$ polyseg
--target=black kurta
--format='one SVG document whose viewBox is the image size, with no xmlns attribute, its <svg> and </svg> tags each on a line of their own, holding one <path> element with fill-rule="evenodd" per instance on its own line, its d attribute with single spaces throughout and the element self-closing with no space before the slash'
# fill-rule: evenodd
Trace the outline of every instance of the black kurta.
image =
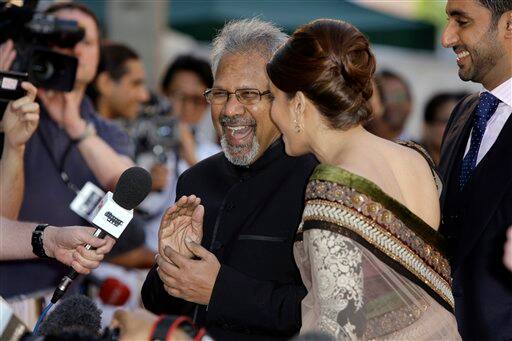
<svg viewBox="0 0 512 341">
<path fill-rule="evenodd" d="M 311 155 L 295 158 L 285 155 L 283 140 L 278 140 L 250 167 L 237 167 L 230 163 L 221 152 L 199 163 L 182 174 L 178 181 L 176 198 L 193 194 L 201 198 L 205 209 L 202 244 L 217 256 L 221 266 L 213 291 L 209 306 L 199 306 L 174 298 L 167 294 L 154 266 L 148 275 L 142 289 L 142 296 L 145 307 L 156 314 L 185 314 L 195 317 L 198 324 L 205 326 L 214 338 L 220 340 L 276 340 L 287 339 L 298 332 L 301 324 L 300 303 L 306 293 L 293 257 L 292 248 L 296 231 L 301 219 L 305 187 L 310 174 L 317 163 Z"/>
</svg>

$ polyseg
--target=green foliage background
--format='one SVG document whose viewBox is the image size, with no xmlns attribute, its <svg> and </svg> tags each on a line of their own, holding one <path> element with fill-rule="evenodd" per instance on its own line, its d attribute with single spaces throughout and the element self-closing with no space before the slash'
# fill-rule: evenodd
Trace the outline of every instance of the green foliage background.
<svg viewBox="0 0 512 341">
<path fill-rule="evenodd" d="M 446 24 L 446 19 L 447 17 L 445 12 L 446 0 L 415 0 L 417 4 L 416 14 L 418 19 L 421 19 L 429 22 L 435 25 L 440 33 Z"/>
</svg>

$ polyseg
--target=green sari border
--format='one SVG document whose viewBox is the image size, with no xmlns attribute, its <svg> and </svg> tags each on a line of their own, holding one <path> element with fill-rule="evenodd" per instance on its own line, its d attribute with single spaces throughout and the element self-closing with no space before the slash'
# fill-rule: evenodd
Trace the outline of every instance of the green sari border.
<svg viewBox="0 0 512 341">
<path fill-rule="evenodd" d="M 337 166 L 325 164 L 320 164 L 314 170 L 309 180 L 327 181 L 350 187 L 370 197 L 374 200 L 382 204 L 388 209 L 416 234 L 433 246 L 444 255 L 446 255 L 446 242 L 443 236 L 439 232 L 435 230 L 401 203 L 387 194 L 374 183 L 371 181 Z"/>
</svg>

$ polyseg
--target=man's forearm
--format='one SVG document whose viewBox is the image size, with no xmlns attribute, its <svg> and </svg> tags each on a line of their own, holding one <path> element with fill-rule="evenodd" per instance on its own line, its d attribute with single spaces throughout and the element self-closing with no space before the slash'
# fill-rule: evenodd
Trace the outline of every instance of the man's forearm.
<svg viewBox="0 0 512 341">
<path fill-rule="evenodd" d="M 11 260 L 35 258 L 36 256 L 32 253 L 31 238 L 32 234 L 37 224 L 35 223 L 30 223 L 14 221 L 0 216 L 0 260 Z"/>
<path fill-rule="evenodd" d="M 8 147 L 7 144 L 4 144 L 3 154 L 0 160 L 0 215 L 12 219 L 17 219 L 23 199 L 24 187 L 24 164 L 23 160 L 25 147 L 21 147 L 16 150 Z"/>
<path fill-rule="evenodd" d="M 109 190 L 113 190 L 122 172 L 133 165 L 133 162 L 127 157 L 119 154 L 113 149 L 99 136 L 91 136 L 78 143 L 78 147 L 80 152 L 88 166 L 104 188 Z"/>
</svg>

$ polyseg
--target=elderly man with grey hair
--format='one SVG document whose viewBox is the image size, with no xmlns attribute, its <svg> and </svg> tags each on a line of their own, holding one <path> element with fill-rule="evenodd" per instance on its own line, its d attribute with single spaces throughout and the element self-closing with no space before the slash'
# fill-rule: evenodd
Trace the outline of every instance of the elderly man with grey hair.
<svg viewBox="0 0 512 341">
<path fill-rule="evenodd" d="M 167 212 L 160 227 L 157 263 L 147 276 L 142 291 L 143 302 L 146 308 L 157 314 L 189 315 L 200 325 L 205 327 L 214 338 L 220 340 L 287 340 L 299 331 L 301 320 L 300 304 L 306 292 L 294 261 L 292 248 L 301 216 L 306 182 L 316 163 L 312 156 L 294 158 L 286 155 L 280 133 L 269 116 L 273 99 L 265 68 L 273 53 L 287 39 L 286 35 L 269 23 L 256 19 L 247 19 L 228 23 L 213 42 L 212 61 L 214 77 L 213 88 L 206 91 L 205 95 L 212 107 L 212 119 L 221 138 L 222 152 L 199 163 L 182 174 L 178 181 L 176 198 L 180 198 Z"/>
</svg>

